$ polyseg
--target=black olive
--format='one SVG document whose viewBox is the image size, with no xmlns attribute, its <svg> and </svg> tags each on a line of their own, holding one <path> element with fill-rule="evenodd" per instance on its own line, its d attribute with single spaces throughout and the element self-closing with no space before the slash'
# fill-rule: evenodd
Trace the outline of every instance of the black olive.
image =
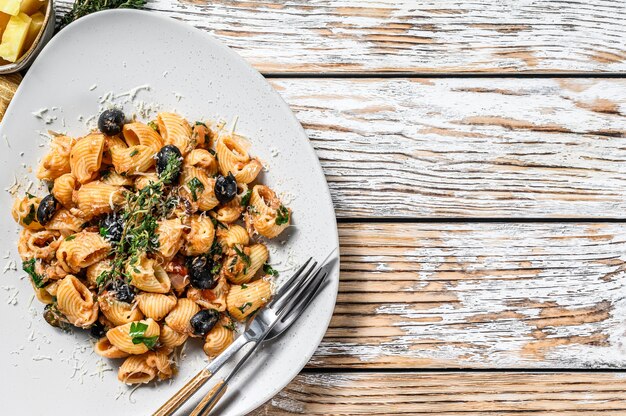
<svg viewBox="0 0 626 416">
<path fill-rule="evenodd" d="M 182 163 L 182 156 L 180 151 L 175 145 L 166 145 L 160 149 L 156 156 L 156 171 L 160 178 L 170 164 L 170 169 L 169 176 L 165 182 L 168 183 L 176 182 L 178 180 L 180 173 L 180 167 Z"/>
<path fill-rule="evenodd" d="M 104 325 L 103 325 L 98 321 L 96 321 L 90 328 L 90 335 L 98 340 L 106 335 L 106 331 Z"/>
<path fill-rule="evenodd" d="M 202 310 L 197 313 L 191 318 L 190 322 L 194 335 L 205 337 L 204 336 L 215 326 L 219 319 L 220 315 L 218 311 L 213 309 L 205 309 L 207 310 Z"/>
<path fill-rule="evenodd" d="M 36 218 L 38 222 L 42 225 L 44 225 L 50 221 L 55 214 L 59 208 L 59 204 L 57 200 L 50 194 L 43 198 L 40 203 L 36 213 Z"/>
<path fill-rule="evenodd" d="M 215 195 L 220 203 L 224 204 L 229 202 L 236 196 L 237 192 L 237 183 L 235 178 L 230 171 L 227 176 L 218 175 L 215 182 L 214 191 Z"/>
<path fill-rule="evenodd" d="M 107 214 L 105 218 L 101 221 L 100 226 L 100 234 L 106 239 L 110 241 L 119 242 L 122 236 L 124 228 L 124 225 L 122 216 L 115 212 Z"/>
<path fill-rule="evenodd" d="M 44 309 L 43 316 L 45 321 L 50 325 L 54 327 L 59 327 L 59 328 L 63 327 L 64 323 L 60 318 L 59 312 L 56 307 L 52 304 L 47 304 Z"/>
<path fill-rule="evenodd" d="M 200 256 L 191 259 L 188 266 L 190 282 L 193 287 L 200 289 L 212 289 L 217 286 L 218 282 L 212 271 L 214 265 L 213 261 L 204 256 Z"/>
<path fill-rule="evenodd" d="M 100 114 L 98 121 L 98 127 L 101 132 L 108 136 L 113 136 L 119 134 L 122 130 L 124 124 L 125 118 L 124 113 L 119 109 L 114 108 L 112 109 L 106 110 Z"/>
<path fill-rule="evenodd" d="M 135 291 L 127 283 L 119 281 L 114 287 L 114 289 L 116 294 L 116 298 L 121 302 L 132 303 L 135 298 Z"/>
</svg>

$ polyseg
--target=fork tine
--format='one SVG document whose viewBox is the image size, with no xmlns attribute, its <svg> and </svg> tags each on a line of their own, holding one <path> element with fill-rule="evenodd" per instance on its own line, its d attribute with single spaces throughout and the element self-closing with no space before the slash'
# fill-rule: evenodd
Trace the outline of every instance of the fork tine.
<svg viewBox="0 0 626 416">
<path fill-rule="evenodd" d="M 306 298 L 312 287 L 316 288 L 320 277 L 323 273 L 323 269 L 320 268 L 314 273 L 306 278 L 294 293 L 290 293 L 290 297 L 286 298 L 281 306 L 281 309 L 276 312 L 279 318 L 279 322 L 293 311 L 295 305 L 296 305 L 304 298 Z"/>
<path fill-rule="evenodd" d="M 271 309 L 277 312 L 281 310 L 284 306 L 286 302 L 294 296 L 294 293 L 298 293 L 303 286 L 307 284 L 311 277 L 317 273 L 317 266 L 318 264 L 315 260 L 313 263 L 303 275 L 289 288 L 271 305 Z"/>
<path fill-rule="evenodd" d="M 287 291 L 300 276 L 305 269 L 313 259 L 312 257 L 308 257 L 310 258 L 297 270 L 295 274 L 288 279 L 277 291 L 274 296 L 274 299 L 267 306 L 270 307 Z"/>
<path fill-rule="evenodd" d="M 283 313 L 281 313 L 281 318 L 275 327 L 276 331 L 271 337 L 272 338 L 281 334 L 292 325 L 298 317 L 300 317 L 317 294 L 321 288 L 326 279 L 329 274 L 326 270 L 314 284 L 312 284 L 310 290 L 308 290 L 295 302 L 286 307 Z"/>
</svg>

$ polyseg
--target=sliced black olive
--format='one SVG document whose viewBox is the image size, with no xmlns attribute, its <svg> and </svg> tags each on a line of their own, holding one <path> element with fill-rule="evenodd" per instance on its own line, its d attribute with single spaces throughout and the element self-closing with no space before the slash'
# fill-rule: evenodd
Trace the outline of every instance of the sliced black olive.
<svg viewBox="0 0 626 416">
<path fill-rule="evenodd" d="M 36 218 L 38 222 L 42 225 L 44 225 L 50 221 L 55 214 L 59 208 L 59 204 L 57 200 L 50 194 L 43 198 L 40 203 L 36 213 Z"/>
<path fill-rule="evenodd" d="M 190 322 L 194 335 L 205 337 L 210 330 L 215 326 L 218 321 L 220 316 L 219 312 L 213 309 L 205 309 L 207 310 L 202 310 L 197 313 L 191 318 Z"/>
<path fill-rule="evenodd" d="M 218 283 L 218 280 L 212 271 L 214 265 L 213 261 L 204 256 L 199 256 L 191 259 L 188 265 L 189 278 L 192 286 L 199 289 L 212 289 L 216 287 Z"/>
<path fill-rule="evenodd" d="M 104 325 L 103 325 L 98 321 L 96 321 L 90 328 L 90 335 L 98 340 L 106 335 L 106 331 Z"/>
<path fill-rule="evenodd" d="M 230 171 L 227 176 L 218 175 L 215 182 L 214 191 L 215 195 L 220 203 L 224 204 L 229 202 L 236 196 L 237 192 L 237 183 L 234 177 Z"/>
<path fill-rule="evenodd" d="M 115 212 L 113 212 L 108 214 L 100 223 L 100 234 L 106 239 L 110 241 L 119 242 L 122 236 L 124 228 L 124 225 L 122 216 Z"/>
<path fill-rule="evenodd" d="M 124 124 L 125 118 L 124 113 L 120 109 L 115 108 L 106 110 L 100 114 L 98 121 L 98 127 L 100 131 L 106 135 L 111 136 L 117 135 L 121 132 Z"/>
<path fill-rule="evenodd" d="M 114 287 L 115 292 L 116 294 L 116 298 L 121 302 L 132 303 L 135 298 L 135 291 L 127 283 L 119 281 Z"/>
<path fill-rule="evenodd" d="M 182 162 L 182 156 L 180 151 L 175 145 L 166 145 L 160 149 L 156 157 L 156 170 L 159 177 L 163 179 L 166 184 L 178 181 L 180 173 L 180 169 Z M 167 174 L 167 179 L 161 176 Z"/>
</svg>

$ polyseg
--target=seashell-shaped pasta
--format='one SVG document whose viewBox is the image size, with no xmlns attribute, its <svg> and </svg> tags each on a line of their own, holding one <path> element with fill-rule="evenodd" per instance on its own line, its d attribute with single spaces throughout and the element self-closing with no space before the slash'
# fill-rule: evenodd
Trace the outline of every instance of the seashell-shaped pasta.
<svg viewBox="0 0 626 416">
<path fill-rule="evenodd" d="M 69 240 L 65 239 L 61 241 L 61 243 L 56 252 L 56 257 L 60 265 L 68 272 L 72 272 L 77 273 L 82 269 L 98 262 L 106 257 L 109 253 L 111 246 L 98 233 L 84 231 L 75 234 L 73 239 Z"/>
<path fill-rule="evenodd" d="M 70 154 L 73 146 L 76 141 L 75 139 L 62 135 L 56 135 L 51 142 L 51 150 L 42 160 L 37 173 L 37 178 L 44 180 L 54 180 L 62 175 L 71 172 L 70 159 Z"/>
<path fill-rule="evenodd" d="M 271 287 L 270 282 L 261 279 L 242 285 L 232 285 L 227 296 L 227 308 L 230 315 L 237 320 L 242 321 L 267 303 L 271 296 Z"/>
<path fill-rule="evenodd" d="M 267 247 L 259 243 L 246 248 L 245 252 L 250 260 L 250 264 L 243 264 L 244 268 L 237 268 L 237 273 L 229 273 L 229 269 L 230 261 L 235 257 L 239 260 L 238 264 L 243 263 L 236 252 L 227 258 L 225 262 L 224 274 L 232 284 L 240 285 L 249 282 L 268 259 L 269 253 Z"/>
<path fill-rule="evenodd" d="M 225 176 L 230 172 L 235 177 L 236 181 L 247 184 L 255 180 L 263 166 L 258 160 L 249 156 L 247 149 L 248 145 L 242 137 L 235 135 L 224 135 L 218 138 L 216 146 L 217 156 L 220 172 Z"/>
<path fill-rule="evenodd" d="M 206 355 L 210 358 L 214 358 L 227 348 L 234 340 L 234 332 L 231 328 L 233 324 L 230 318 L 223 316 L 220 320 L 211 330 L 206 336 L 203 348 Z"/>
<path fill-rule="evenodd" d="M 174 257 L 181 247 L 184 242 L 183 233 L 185 227 L 182 223 L 180 217 L 168 220 L 163 220 L 158 222 L 158 226 L 156 230 L 156 234 L 158 237 L 159 244 L 158 253 L 167 261 Z"/>
<path fill-rule="evenodd" d="M 76 188 L 77 182 L 74 176 L 70 173 L 66 173 L 57 178 L 54 183 L 51 193 L 65 208 L 70 208 L 74 206 L 72 196 L 73 198 L 73 193 Z"/>
<path fill-rule="evenodd" d="M 112 293 L 105 293 L 98 298 L 98 302 L 100 310 L 109 321 L 115 326 L 123 325 L 127 323 L 140 320 L 144 318 L 142 313 L 137 306 L 129 303 L 118 301 Z"/>
<path fill-rule="evenodd" d="M 177 296 L 143 292 L 136 297 L 139 309 L 141 310 L 146 317 L 154 319 L 156 321 L 160 321 L 177 305 Z"/>
<path fill-rule="evenodd" d="M 185 298 L 180 298 L 177 303 L 176 307 L 165 317 L 165 324 L 175 331 L 186 334 L 192 334 L 192 329 L 190 323 L 190 319 L 198 312 L 200 311 L 200 308 L 193 300 Z"/>
<path fill-rule="evenodd" d="M 291 210 L 283 206 L 274 192 L 269 187 L 262 185 L 254 185 L 250 200 L 250 205 L 249 214 L 247 217 L 255 231 L 261 235 L 268 238 L 274 238 L 284 231 L 289 226 L 291 219 Z M 277 224 L 276 222 L 279 214 L 279 210 L 285 210 L 287 219 L 283 224 Z"/>
<path fill-rule="evenodd" d="M 111 344 L 117 347 L 124 352 L 135 355 L 142 354 L 149 350 L 147 346 L 143 343 L 134 344 L 130 332 L 131 326 L 133 323 L 131 322 L 111 329 L 107 331 L 106 336 L 109 340 Z M 143 337 L 149 338 L 160 335 L 160 326 L 153 320 L 149 318 L 147 320 L 137 321 L 148 326 L 143 335 Z"/>
<path fill-rule="evenodd" d="M 106 336 L 101 338 L 95 343 L 94 348 L 94 352 L 100 356 L 111 359 L 124 358 L 129 356 L 130 354 L 126 353 L 110 343 L 109 339 Z"/>
<path fill-rule="evenodd" d="M 26 195 L 22 198 L 19 198 L 14 201 L 11 212 L 12 216 L 16 222 L 22 226 L 31 230 L 39 230 L 43 228 L 36 220 L 36 213 L 42 198 Z"/>
<path fill-rule="evenodd" d="M 93 133 L 86 136 L 78 140 L 72 147 L 69 160 L 72 174 L 82 185 L 94 179 L 101 165 L 105 139 L 105 135 Z"/>
<path fill-rule="evenodd" d="M 208 252 L 210 249 L 214 239 L 215 231 L 213 224 L 210 218 L 205 215 L 193 215 L 190 219 L 190 231 L 184 236 L 186 243 L 183 249 L 183 253 L 187 256 L 196 256 Z"/>
<path fill-rule="evenodd" d="M 94 181 L 84 185 L 73 194 L 73 199 L 77 207 L 83 214 L 84 218 L 89 219 L 103 214 L 112 212 L 116 206 L 122 204 L 124 201 L 123 188 L 118 186 L 109 185 L 99 181 Z"/>
<path fill-rule="evenodd" d="M 112 264 L 110 260 L 105 259 L 98 262 L 87 267 L 86 272 L 86 278 L 88 287 L 93 288 L 97 287 L 97 280 L 102 273 L 106 271 L 110 271 L 112 267 Z"/>
<path fill-rule="evenodd" d="M 231 224 L 228 229 L 224 229 L 220 227 L 217 228 L 216 233 L 218 240 L 223 247 L 231 247 L 235 245 L 248 245 L 250 240 L 249 235 L 245 228 L 239 225 L 235 224 Z"/>
<path fill-rule="evenodd" d="M 134 184 L 132 177 L 124 176 L 118 173 L 114 170 L 109 170 L 102 175 L 100 181 L 108 185 L 119 186 L 130 186 Z"/>
<path fill-rule="evenodd" d="M 51 296 L 56 297 L 61 280 L 58 280 L 46 285 L 43 289 L 45 289 Z"/>
<path fill-rule="evenodd" d="M 61 243 L 62 238 L 58 232 L 45 230 L 39 231 L 33 231 L 26 229 L 21 230 L 18 242 L 18 251 L 22 259 L 24 260 L 33 258 L 48 261 L 54 259 L 57 250 Z"/>
<path fill-rule="evenodd" d="M 98 317 L 98 305 L 93 295 L 81 281 L 72 275 L 68 275 L 60 281 L 56 293 L 58 309 L 68 320 L 72 324 L 78 327 L 86 328 L 92 325 Z"/>
<path fill-rule="evenodd" d="M 207 211 L 212 209 L 218 205 L 219 203 L 214 193 L 215 179 L 209 177 L 207 173 L 204 169 L 196 167 L 187 167 L 183 169 L 180 182 L 186 189 L 186 191 L 190 196 L 193 201 L 197 202 L 199 210 Z M 194 201 L 193 195 L 187 185 L 195 178 L 198 179 L 202 185 L 202 187 L 196 190 L 196 197 Z"/>
<path fill-rule="evenodd" d="M 173 349 L 185 343 L 188 338 L 188 334 L 178 332 L 172 329 L 164 323 L 161 328 L 161 334 L 159 339 L 162 345 L 166 348 Z"/>
<path fill-rule="evenodd" d="M 148 147 L 153 150 L 153 154 L 158 152 L 163 147 L 164 143 L 162 137 L 153 129 L 144 123 L 136 122 L 124 124 L 122 133 L 126 142 L 130 147 L 135 146 L 140 144 Z"/>
<path fill-rule="evenodd" d="M 189 288 L 187 292 L 187 297 L 195 302 L 203 308 L 208 309 L 214 309 L 222 312 L 226 310 L 226 299 L 230 286 L 225 277 L 221 276 L 219 279 L 218 283 L 215 288 L 202 290 L 203 289 Z"/>
<path fill-rule="evenodd" d="M 40 302 L 44 304 L 51 304 L 55 301 L 54 300 L 53 296 L 45 289 L 47 288 L 37 288 L 32 280 L 31 278 L 31 285 L 33 289 L 36 299 Z"/>
<path fill-rule="evenodd" d="M 167 274 L 161 266 L 157 264 L 154 259 L 148 259 L 145 254 L 141 255 L 137 264 L 128 264 L 126 268 L 126 273 L 130 278 L 130 284 L 143 291 L 155 293 L 166 293 L 170 291 L 171 283 Z"/>
<path fill-rule="evenodd" d="M 157 172 L 147 172 L 140 175 L 135 176 L 134 185 L 137 190 L 140 190 L 144 188 L 152 183 L 156 183 L 159 179 L 157 174 L 155 173 Z"/>
<path fill-rule="evenodd" d="M 63 269 L 56 259 L 54 259 L 48 264 L 44 266 L 44 270 L 43 275 L 47 276 L 49 280 L 58 280 L 63 278 L 69 274 L 68 272 Z M 48 289 L 50 285 L 45 287 Z"/>
<path fill-rule="evenodd" d="M 80 232 L 84 223 L 84 219 L 78 217 L 72 214 L 68 209 L 63 208 L 58 211 L 46 225 L 46 229 L 59 231 L 65 235 Z"/>
<path fill-rule="evenodd" d="M 135 356 L 128 357 L 120 367 L 118 371 L 118 380 L 127 384 L 138 384 L 147 383 L 155 379 L 162 380 L 170 378 L 174 373 L 167 355 L 160 352 L 147 352 L 147 353 Z"/>
<path fill-rule="evenodd" d="M 112 162 L 116 172 L 120 174 L 124 173 L 125 174 L 131 175 L 147 171 L 153 167 L 155 163 L 154 156 L 156 152 L 152 147 L 141 145 L 136 145 L 125 149 L 119 148 L 114 148 L 110 150 L 111 154 Z"/>
<path fill-rule="evenodd" d="M 241 215 L 244 210 L 244 208 L 241 204 L 240 200 L 234 199 L 228 203 L 218 208 L 216 211 L 215 219 L 223 223 L 231 223 L 237 221 Z"/>
<path fill-rule="evenodd" d="M 191 127 L 187 121 L 177 114 L 173 113 L 162 112 L 157 115 L 157 123 L 161 137 L 163 138 L 165 144 L 171 144 L 176 146 L 184 156 L 193 149 L 194 145 L 191 139 L 192 132 Z"/>
<path fill-rule="evenodd" d="M 209 175 L 215 175 L 218 170 L 218 166 L 216 158 L 206 149 L 200 149 L 198 148 L 193 150 L 184 158 L 184 162 L 185 166 L 192 167 L 199 167 L 205 169 Z"/>
</svg>

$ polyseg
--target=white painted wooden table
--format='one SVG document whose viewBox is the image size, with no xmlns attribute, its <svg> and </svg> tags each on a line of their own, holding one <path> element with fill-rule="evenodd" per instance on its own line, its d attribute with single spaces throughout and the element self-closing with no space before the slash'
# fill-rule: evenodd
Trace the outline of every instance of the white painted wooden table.
<svg viewBox="0 0 626 416">
<path fill-rule="evenodd" d="M 334 318 L 326 336 L 307 368 L 282 392 L 255 413 L 261 415 L 435 414 L 439 415 L 626 414 L 626 309 L 626 78 L 626 3 L 614 0 L 526 1 L 387 1 L 151 0 L 145 8 L 188 22 L 227 43 L 269 78 L 304 125 L 326 172 L 340 224 L 342 267 L 340 291 Z M 57 2 L 60 13 L 68 10 L 68 1 Z"/>
</svg>

